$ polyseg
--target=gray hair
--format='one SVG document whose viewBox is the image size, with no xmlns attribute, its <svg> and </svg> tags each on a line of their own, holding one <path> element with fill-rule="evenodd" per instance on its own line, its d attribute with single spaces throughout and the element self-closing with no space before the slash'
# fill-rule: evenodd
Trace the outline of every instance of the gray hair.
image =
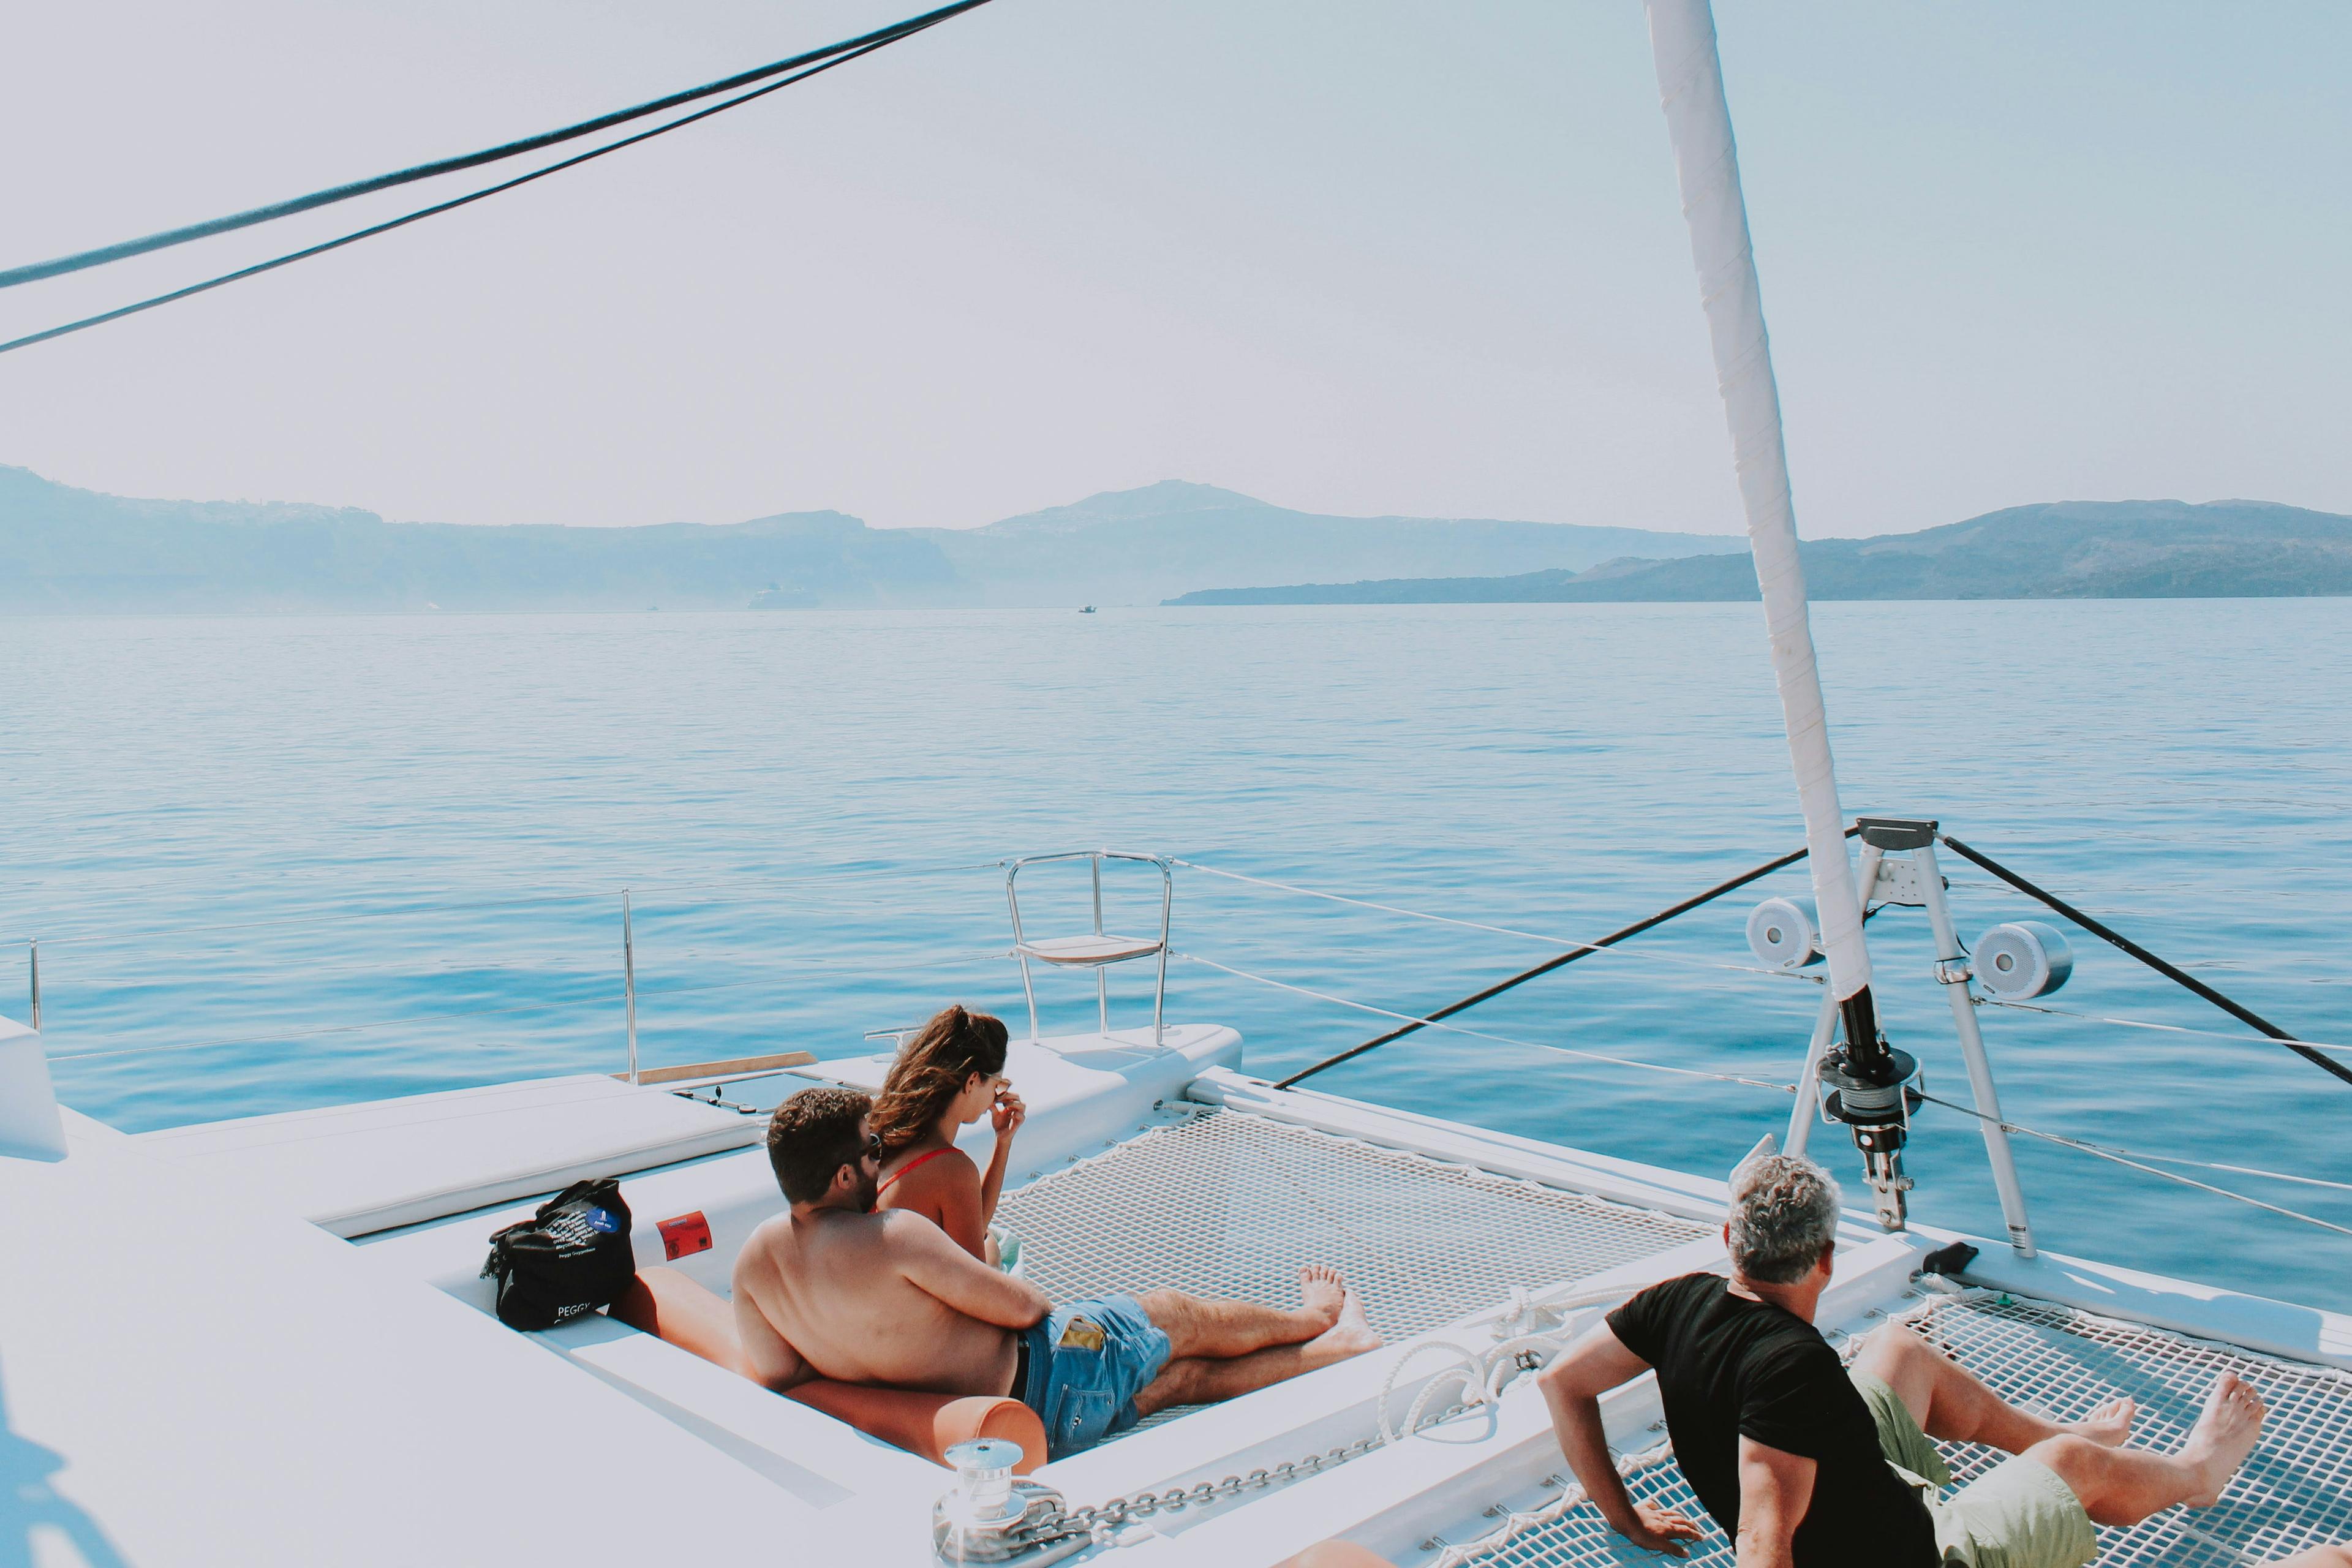
<svg viewBox="0 0 2352 1568">
<path fill-rule="evenodd" d="M 1836 1233 L 1842 1196 L 1838 1184 L 1822 1167 L 1801 1156 L 1769 1154 L 1746 1162 L 1734 1172 L 1730 1180 L 1729 1248 L 1735 1267 L 1744 1277 L 1765 1283 L 1793 1283 L 1809 1274 Z"/>
</svg>

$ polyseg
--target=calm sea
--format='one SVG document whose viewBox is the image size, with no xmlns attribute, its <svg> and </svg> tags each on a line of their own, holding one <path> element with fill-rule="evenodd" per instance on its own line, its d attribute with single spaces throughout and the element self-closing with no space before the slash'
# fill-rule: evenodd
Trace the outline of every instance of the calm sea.
<svg viewBox="0 0 2352 1568">
<path fill-rule="evenodd" d="M 1019 1016 L 998 859 L 1106 845 L 1574 941 L 1608 931 L 1801 840 L 1758 609 L 1743 605 L 393 618 L 21 619 L 1 626 L 0 1010 L 23 1015 L 26 938 L 39 938 L 47 1042 L 70 1103 L 130 1130 L 623 1065 L 622 889 L 632 889 L 643 1056 L 650 1065 L 799 1047 L 836 1056 L 952 998 Z M 2345 927 L 2352 910 L 2352 601 L 1829 605 L 1814 611 L 1848 809 L 1927 815 L 2310 1039 L 2352 1043 Z M 1802 868 L 1464 1016 L 1517 1045 L 1427 1032 L 1323 1076 L 1319 1088 L 1689 1169 L 1721 1170 L 1789 1114 L 1786 1092 L 1574 1059 L 1542 1044 L 1769 1081 L 1793 1079 L 1818 989 L 1744 972 L 1743 918 L 1763 890 L 1802 891 Z M 1989 1009 L 1982 1016 L 2010 1116 L 2027 1125 L 2150 1153 L 2352 1182 L 2352 1089 L 2273 1045 Z M 1421 1013 L 1546 956 L 1546 943 L 1329 903 L 1181 869 L 1175 897 L 1181 952 L 1375 1008 Z M 2352 1240 L 2030 1140 L 2020 1155 L 2045 1245 L 2343 1308 Z M 1238 1026 L 1257 1071 L 1292 1069 L 1385 1028 L 1388 1019 L 1180 961 L 1171 972 L 1171 1016 Z M 1870 926 L 1890 1028 L 1941 1094 L 1965 1089 L 1918 912 L 1891 910 Z M 1999 1233 L 1975 1125 L 1928 1107 L 1911 1147 L 1921 1216 Z M 2078 933 L 2076 978 L 2053 1005 L 2243 1036 L 2231 1021 Z M 2352 1226 L 2352 1191 L 2181 1166 L 2193 1177 Z M 1967 864 L 1947 864 L 1963 935 L 2034 911 Z M 1084 879 L 1036 871 L 1034 928 L 1077 929 Z M 1049 975 L 1041 993 L 1049 1031 L 1091 1021 L 1091 985 Z M 1113 879 L 1114 924 L 1156 913 L 1156 885 Z M 1143 1020 L 1149 986 L 1140 969 L 1117 973 L 1114 1024 Z"/>
</svg>

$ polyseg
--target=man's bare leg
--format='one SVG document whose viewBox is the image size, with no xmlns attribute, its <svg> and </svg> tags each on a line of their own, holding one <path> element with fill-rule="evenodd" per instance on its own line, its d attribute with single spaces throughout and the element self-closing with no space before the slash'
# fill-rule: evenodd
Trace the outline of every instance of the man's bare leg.
<svg viewBox="0 0 2352 1568">
<path fill-rule="evenodd" d="M 1330 1365 L 1379 1347 L 1383 1342 L 1365 1319 L 1360 1299 L 1347 1291 L 1337 1319 L 1328 1330 L 1305 1342 L 1278 1345 L 1228 1358 L 1199 1356 L 1171 1360 L 1159 1375 L 1134 1399 L 1139 1414 L 1146 1415 L 1176 1405 L 1221 1402 Z"/>
<path fill-rule="evenodd" d="M 2102 1404 L 2084 1422 L 2055 1423 L 2010 1405 L 1978 1377 L 1905 1326 L 1890 1322 L 1873 1331 L 1855 1364 L 1879 1377 L 1893 1389 L 1927 1436 L 1947 1440 L 1977 1442 L 2016 1455 L 2058 1436 L 2074 1436 L 2105 1447 L 2119 1447 L 2127 1439 L 2137 1406 L 2129 1398 Z"/>
<path fill-rule="evenodd" d="M 2173 1455 L 2105 1446 L 2070 1433 L 2049 1439 L 2026 1451 L 2065 1481 L 2096 1524 L 2128 1527 L 2176 1504 L 2211 1506 L 2257 1444 L 2266 1409 L 2254 1387 L 2231 1373 L 2217 1380 L 2182 1450 Z"/>
<path fill-rule="evenodd" d="M 1315 1265 L 1299 1269 L 1301 1305 L 1288 1310 L 1235 1300 L 1200 1298 L 1166 1289 L 1144 1292 L 1135 1299 L 1152 1322 L 1171 1338 L 1171 1361 L 1201 1357 L 1234 1358 L 1274 1346 L 1298 1344 L 1328 1332 L 1339 1320 L 1346 1292 L 1340 1275 L 1326 1266 Z"/>
</svg>

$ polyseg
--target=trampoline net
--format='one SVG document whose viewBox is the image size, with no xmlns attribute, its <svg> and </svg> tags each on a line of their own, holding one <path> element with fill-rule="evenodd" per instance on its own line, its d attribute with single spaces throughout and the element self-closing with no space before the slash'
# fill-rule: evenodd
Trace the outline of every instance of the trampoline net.
<svg viewBox="0 0 2352 1568">
<path fill-rule="evenodd" d="M 1336 1266 L 1360 1294 L 1370 1323 L 1391 1340 L 1434 1329 L 1507 1300 L 1513 1287 L 1542 1288 L 1649 1257 L 1709 1234 L 1702 1223 L 1232 1110 L 1216 1110 L 1150 1131 L 1003 1196 L 996 1219 L 1021 1237 L 1023 1273 L 1058 1301 L 1160 1288 L 1289 1305 L 1296 1298 L 1297 1267 L 1313 1261 Z"/>
<path fill-rule="evenodd" d="M 2104 1400 L 2126 1394 L 2139 1402 L 2134 1442 L 2166 1450 L 2180 1445 L 2215 1377 L 2231 1371 L 2256 1385 L 2271 1409 L 2261 1443 L 2214 1508 L 2169 1510 L 2130 1530 L 2099 1530 L 2101 1568 L 2206 1568 L 2265 1563 L 2314 1545 L 2352 1540 L 2352 1375 L 2037 1302 L 1947 1297 L 1929 1301 L 1907 1321 L 2011 1401 L 2059 1420 L 2080 1419 Z M 1659 1562 L 1617 1537 L 1589 1506 L 1580 1504 L 1493 1544 L 1477 1544 L 1456 1561 L 1516 1568 L 1569 1568 Z M 1629 1486 L 1636 1498 L 1679 1510 L 1706 1524 L 1707 1540 L 1694 1546 L 1691 1563 L 1729 1568 L 1733 1554 L 1662 1449 L 1634 1461 Z M 1958 1485 L 1988 1470 L 2004 1456 L 1974 1445 L 1940 1444 Z"/>
</svg>

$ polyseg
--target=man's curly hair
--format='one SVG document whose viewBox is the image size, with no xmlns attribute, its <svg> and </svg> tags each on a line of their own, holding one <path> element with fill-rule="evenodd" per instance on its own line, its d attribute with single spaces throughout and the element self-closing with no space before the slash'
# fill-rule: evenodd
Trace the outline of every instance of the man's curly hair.
<svg viewBox="0 0 2352 1568">
<path fill-rule="evenodd" d="M 1735 1171 L 1730 1181 L 1729 1246 L 1734 1265 L 1747 1279 L 1768 1283 L 1793 1283 L 1811 1272 L 1825 1247 L 1834 1239 L 1843 1195 L 1836 1182 L 1820 1166 L 1800 1156 L 1771 1154 L 1750 1160 Z"/>
</svg>

